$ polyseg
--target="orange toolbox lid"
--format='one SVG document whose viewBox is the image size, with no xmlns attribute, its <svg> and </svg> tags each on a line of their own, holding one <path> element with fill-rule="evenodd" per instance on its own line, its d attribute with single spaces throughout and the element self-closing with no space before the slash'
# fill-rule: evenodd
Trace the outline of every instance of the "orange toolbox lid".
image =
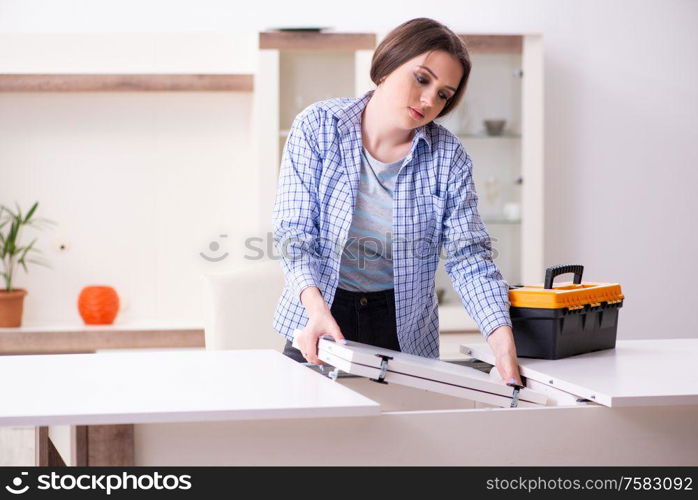
<svg viewBox="0 0 698 500">
<path fill-rule="evenodd" d="M 512 307 L 558 309 L 558 308 L 581 309 L 587 306 L 592 307 L 600 307 L 602 303 L 613 304 L 622 302 L 624 298 L 619 283 L 602 283 L 590 282 L 582 283 L 583 265 L 561 265 L 551 267 L 546 270 L 546 277 L 543 285 L 526 286 L 509 289 L 509 298 Z M 556 276 L 568 273 L 575 273 L 574 282 L 562 282 L 553 287 L 553 281 Z"/>
</svg>

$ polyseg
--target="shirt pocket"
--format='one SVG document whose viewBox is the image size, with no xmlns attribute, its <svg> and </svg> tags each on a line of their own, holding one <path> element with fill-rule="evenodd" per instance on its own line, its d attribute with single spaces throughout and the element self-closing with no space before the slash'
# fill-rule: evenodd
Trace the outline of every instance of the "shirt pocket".
<svg viewBox="0 0 698 500">
<path fill-rule="evenodd" d="M 445 204 L 445 199 L 436 195 L 418 195 L 414 200 L 414 225 L 410 231 L 414 236 L 414 240 L 412 246 L 416 256 L 428 257 L 436 255 L 441 241 L 442 231 L 442 220 Z"/>
</svg>

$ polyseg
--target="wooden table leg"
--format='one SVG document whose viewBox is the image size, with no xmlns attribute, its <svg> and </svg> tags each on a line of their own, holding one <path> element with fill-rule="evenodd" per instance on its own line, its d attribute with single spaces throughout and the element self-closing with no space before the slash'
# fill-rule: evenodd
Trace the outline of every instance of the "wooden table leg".
<svg viewBox="0 0 698 500">
<path fill-rule="evenodd" d="M 51 441 L 49 435 L 49 428 L 46 426 L 35 427 L 35 466 L 66 466 L 65 462 Z"/>
<path fill-rule="evenodd" d="M 79 426 L 80 427 L 85 427 L 85 438 L 86 444 L 85 465 L 94 466 L 130 466 L 134 465 L 134 424 L 120 424 L 118 425 L 101 425 Z M 80 453 L 75 455 L 80 459 Z"/>
<path fill-rule="evenodd" d="M 48 466 L 48 458 L 49 454 L 48 452 L 49 448 L 48 427 L 44 426 L 37 426 L 35 429 L 35 466 Z"/>
<path fill-rule="evenodd" d="M 72 461 L 70 465 L 81 466 L 134 466 L 134 424 L 120 424 L 112 425 L 71 426 L 70 430 L 71 434 L 70 438 Z M 67 465 L 49 437 L 49 427 L 42 426 L 35 428 L 35 466 L 63 466 Z"/>
<path fill-rule="evenodd" d="M 71 454 L 73 458 L 75 466 L 88 466 L 88 426 L 82 425 L 78 425 L 76 426 L 70 426 L 70 432 Z"/>
</svg>

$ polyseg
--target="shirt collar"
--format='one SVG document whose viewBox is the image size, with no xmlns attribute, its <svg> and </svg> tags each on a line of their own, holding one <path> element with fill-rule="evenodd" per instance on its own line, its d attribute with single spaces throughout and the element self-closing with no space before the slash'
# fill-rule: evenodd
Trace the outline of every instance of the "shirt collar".
<svg viewBox="0 0 698 500">
<path fill-rule="evenodd" d="M 337 114 L 339 118 L 338 123 L 338 129 L 341 134 L 345 134 L 353 129 L 360 129 L 361 115 L 364 109 L 371 97 L 374 91 L 369 89 L 363 96 L 353 100 L 346 106 L 340 110 Z M 432 149 L 431 139 L 428 133 L 427 128 L 429 124 L 416 127 L 412 142 L 412 150 L 414 150 L 420 139 L 424 140 L 428 147 L 430 154 Z"/>
</svg>

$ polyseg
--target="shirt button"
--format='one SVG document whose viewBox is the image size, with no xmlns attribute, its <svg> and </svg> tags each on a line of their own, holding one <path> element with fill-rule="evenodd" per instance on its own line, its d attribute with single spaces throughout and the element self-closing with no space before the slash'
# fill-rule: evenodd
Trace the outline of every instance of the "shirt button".
<svg viewBox="0 0 698 500">
<path fill-rule="evenodd" d="M 362 306 L 365 306 L 367 303 L 368 302 L 366 297 L 364 296 L 362 296 L 359 301 Z"/>
</svg>

